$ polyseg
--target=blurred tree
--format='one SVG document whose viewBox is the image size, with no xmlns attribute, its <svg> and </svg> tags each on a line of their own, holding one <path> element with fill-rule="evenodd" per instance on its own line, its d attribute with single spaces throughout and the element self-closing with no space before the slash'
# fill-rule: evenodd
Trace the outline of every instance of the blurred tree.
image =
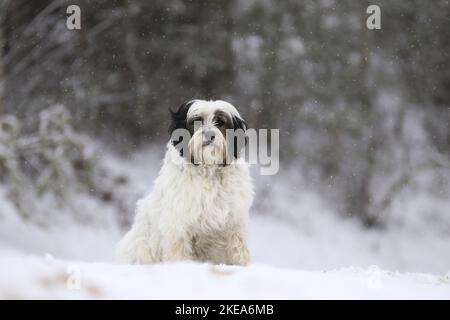
<svg viewBox="0 0 450 320">
<path fill-rule="evenodd" d="M 412 134 L 407 130 L 424 131 L 434 148 L 425 161 L 436 176 L 441 168 L 447 168 L 450 155 L 450 56 L 450 14 L 448 0 L 400 2 L 380 0 L 383 28 L 374 31 L 366 28 L 366 11 L 369 1 L 335 0 L 306 1 L 170 0 L 138 1 L 116 0 L 50 0 L 31 2 L 23 0 L 4 1 L 0 13 L 0 55 L 0 84 L 3 78 L 4 93 L 0 112 L 16 114 L 25 131 L 38 127 L 38 113 L 59 102 L 67 107 L 75 120 L 74 126 L 122 150 L 133 150 L 137 144 L 166 142 L 167 111 L 192 98 L 226 99 L 237 105 L 254 128 L 280 128 L 282 167 L 300 169 L 309 183 L 325 191 L 343 214 L 357 217 L 367 226 L 381 225 L 389 206 L 398 193 L 412 183 L 419 167 Z M 65 10 L 68 4 L 79 4 L 82 14 L 82 31 L 70 31 L 65 28 Z M 412 114 L 418 122 L 412 130 L 409 123 Z"/>
<path fill-rule="evenodd" d="M 3 57 L 5 54 L 6 48 L 4 31 L 5 29 L 5 24 L 7 8 L 11 1 L 7 0 L 3 0 L 5 1 L 0 2 L 0 114 L 2 111 L 3 98 L 4 90 L 4 72 Z"/>
</svg>

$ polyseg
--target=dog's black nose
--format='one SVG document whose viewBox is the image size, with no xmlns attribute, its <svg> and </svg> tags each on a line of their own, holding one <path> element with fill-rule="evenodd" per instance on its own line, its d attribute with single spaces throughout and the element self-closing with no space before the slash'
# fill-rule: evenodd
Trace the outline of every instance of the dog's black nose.
<svg viewBox="0 0 450 320">
<path fill-rule="evenodd" d="M 215 132 L 211 130 L 209 130 L 205 132 L 204 133 L 206 141 L 211 142 L 215 139 Z"/>
</svg>

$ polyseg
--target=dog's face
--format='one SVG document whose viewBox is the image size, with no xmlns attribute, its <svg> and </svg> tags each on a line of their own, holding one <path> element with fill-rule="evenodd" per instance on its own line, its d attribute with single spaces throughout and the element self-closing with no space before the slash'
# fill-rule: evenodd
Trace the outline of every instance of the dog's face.
<svg viewBox="0 0 450 320">
<path fill-rule="evenodd" d="M 234 106 L 222 100 L 214 101 L 194 100 L 182 104 L 177 111 L 171 112 L 172 118 L 172 122 L 169 131 L 173 145 L 179 149 L 180 154 L 196 165 L 228 165 L 234 158 L 238 158 L 240 152 L 244 144 L 242 141 L 242 136 L 232 136 L 234 132 L 239 129 L 246 130 L 246 124 Z M 175 137 L 173 132 L 180 133 L 180 129 L 187 133 L 181 137 L 177 134 Z M 190 141 L 182 141 L 187 137 Z"/>
</svg>

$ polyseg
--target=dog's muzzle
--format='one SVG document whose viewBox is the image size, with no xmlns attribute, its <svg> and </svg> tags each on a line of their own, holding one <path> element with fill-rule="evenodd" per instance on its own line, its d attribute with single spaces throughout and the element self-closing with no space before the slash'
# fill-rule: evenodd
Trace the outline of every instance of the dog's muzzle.
<svg viewBox="0 0 450 320">
<path fill-rule="evenodd" d="M 210 129 L 207 129 L 203 131 L 203 141 L 202 145 L 204 146 L 208 146 L 212 144 L 213 144 L 214 141 L 216 137 L 216 132 Z"/>
</svg>

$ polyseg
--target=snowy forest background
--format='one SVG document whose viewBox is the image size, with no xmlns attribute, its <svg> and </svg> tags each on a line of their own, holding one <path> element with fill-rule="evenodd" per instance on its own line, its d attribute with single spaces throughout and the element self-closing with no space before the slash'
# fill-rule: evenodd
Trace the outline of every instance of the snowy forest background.
<svg viewBox="0 0 450 320">
<path fill-rule="evenodd" d="M 280 172 L 273 176 L 259 176 L 257 168 L 252 168 L 256 186 L 256 198 L 251 213 L 250 245 L 254 262 L 284 267 L 319 269 L 375 264 L 392 269 L 441 273 L 450 270 L 450 8 L 447 0 L 377 1 L 322 0 L 318 1 L 161 0 L 143 1 L 110 0 L 50 1 L 0 0 L 0 245 L 1 249 L 73 259 L 111 261 L 114 256 L 114 245 L 133 219 L 135 201 L 151 190 L 168 138 L 168 111 L 193 98 L 226 100 L 237 106 L 252 128 L 280 128 Z M 66 29 L 66 9 L 71 3 L 81 6 L 82 30 Z M 381 7 L 381 30 L 368 30 L 366 9 L 372 3 Z"/>
</svg>

